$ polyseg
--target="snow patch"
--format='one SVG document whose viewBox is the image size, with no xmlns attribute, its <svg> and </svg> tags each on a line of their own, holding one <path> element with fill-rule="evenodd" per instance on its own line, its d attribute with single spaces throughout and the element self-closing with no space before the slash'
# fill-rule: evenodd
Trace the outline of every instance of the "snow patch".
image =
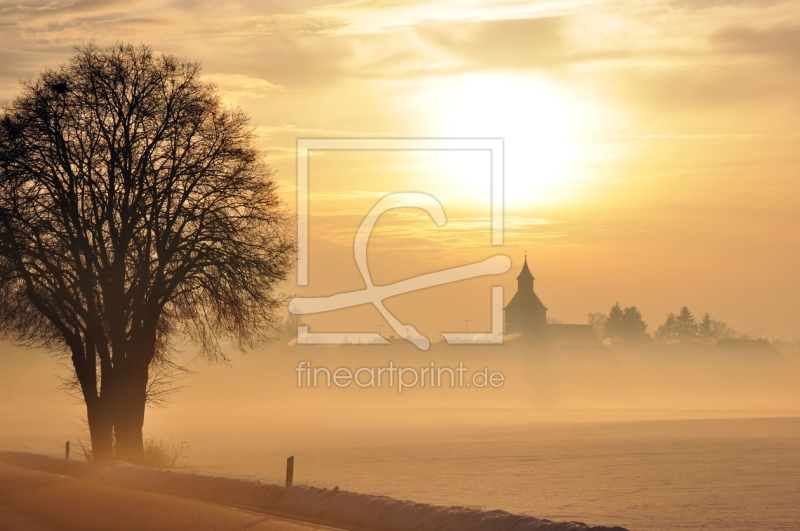
<svg viewBox="0 0 800 531">
<path fill-rule="evenodd" d="M 205 475 L 194 473 L 144 468 L 117 461 L 97 464 L 61 459 L 37 454 L 18 452 L 0 452 L 0 462 L 22 467 L 123 487 L 192 498 L 292 519 L 357 531 L 410 531 L 414 530 L 457 531 L 628 531 L 618 526 L 591 526 L 578 522 L 553 522 L 549 520 L 514 514 L 499 510 L 488 511 L 459 507 L 445 507 L 399 500 L 383 496 L 376 496 L 304 486 L 285 487 L 251 480 Z"/>
</svg>

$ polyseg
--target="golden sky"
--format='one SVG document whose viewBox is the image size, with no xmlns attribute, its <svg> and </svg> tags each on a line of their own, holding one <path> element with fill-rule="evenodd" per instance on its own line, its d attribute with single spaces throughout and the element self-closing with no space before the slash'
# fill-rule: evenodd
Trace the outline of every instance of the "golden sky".
<svg viewBox="0 0 800 531">
<path fill-rule="evenodd" d="M 505 253 L 515 261 L 511 272 L 500 278 L 476 280 L 398 298 L 386 303 L 402 319 L 430 332 L 458 330 L 470 318 L 476 330 L 488 328 L 489 285 L 503 284 L 510 300 L 523 253 L 527 250 L 539 294 L 553 316 L 567 322 L 585 322 L 588 312 L 606 310 L 615 302 L 639 305 L 651 331 L 685 304 L 698 315 L 706 311 L 741 331 L 790 338 L 800 336 L 800 149 L 800 4 L 787 0 L 494 1 L 249 1 L 0 1 L 0 98 L 13 98 L 20 80 L 67 59 L 73 45 L 93 41 L 102 46 L 122 39 L 202 61 L 206 77 L 217 84 L 229 102 L 248 111 L 292 209 L 294 202 L 296 138 L 359 137 L 490 137 L 505 139 L 505 247 L 489 247 L 488 159 L 486 153 L 319 152 L 311 161 L 311 287 L 287 292 L 323 294 L 362 287 L 352 256 L 351 242 L 361 217 L 384 193 L 401 190 L 426 191 L 440 199 L 450 220 L 442 229 L 422 215 L 398 211 L 387 215 L 373 235 L 370 258 L 375 281 L 388 282 Z M 381 317 L 367 307 L 327 323 L 358 322 L 357 329 L 373 332 Z"/>
</svg>

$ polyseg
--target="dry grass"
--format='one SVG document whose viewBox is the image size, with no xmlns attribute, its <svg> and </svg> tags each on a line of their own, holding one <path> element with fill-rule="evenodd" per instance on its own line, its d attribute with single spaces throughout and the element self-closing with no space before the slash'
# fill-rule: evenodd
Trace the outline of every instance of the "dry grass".
<svg viewBox="0 0 800 531">
<path fill-rule="evenodd" d="M 153 468 L 165 469 L 186 467 L 188 459 L 188 452 L 192 447 L 185 441 L 176 446 L 151 436 L 146 436 L 144 440 L 144 458 L 141 465 L 146 467 Z M 80 432 L 77 442 L 77 449 L 87 462 L 93 461 L 93 454 L 88 424 L 85 418 L 79 428 Z M 112 434 L 112 445 L 114 445 L 113 432 Z"/>
<path fill-rule="evenodd" d="M 191 449 L 186 440 L 179 445 L 172 445 L 161 440 L 150 436 L 144 439 L 144 461 L 141 465 L 152 468 L 170 468 L 185 467 L 188 460 L 187 452 Z"/>
<path fill-rule="evenodd" d="M 77 445 L 81 454 L 82 454 L 86 462 L 93 462 L 93 452 L 88 422 L 85 418 L 80 421 L 78 426 L 79 432 L 77 439 Z"/>
</svg>

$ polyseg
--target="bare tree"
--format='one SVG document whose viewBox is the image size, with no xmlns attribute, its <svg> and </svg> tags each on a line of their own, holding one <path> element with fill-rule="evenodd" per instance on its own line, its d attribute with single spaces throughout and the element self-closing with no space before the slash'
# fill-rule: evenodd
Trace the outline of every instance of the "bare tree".
<svg viewBox="0 0 800 531">
<path fill-rule="evenodd" d="M 284 208 L 278 197 L 271 170 L 263 163 L 245 113 L 223 106 L 214 85 L 200 81 L 200 64 L 124 44 L 102 50 L 92 45 L 79 48 L 69 62 L 23 84 L 22 94 L 5 108 L 0 125 L 0 330 L 6 337 L 25 344 L 59 349 L 70 357 L 86 408 L 94 456 L 99 460 L 112 458 L 112 436 L 116 442 L 116 457 L 136 462 L 142 459 L 142 428 L 147 397 L 171 352 L 170 345 L 177 337 L 195 340 L 212 359 L 222 356 L 218 341 L 236 340 L 242 348 L 259 341 L 274 321 L 280 298 L 274 288 L 286 277 L 293 255 Z"/>
<path fill-rule="evenodd" d="M 703 316 L 702 320 L 698 324 L 698 337 L 704 344 L 711 345 L 715 344 L 721 339 L 732 339 L 742 336 L 724 322 L 712 319 L 707 311 Z"/>
<path fill-rule="evenodd" d="M 608 316 L 601 312 L 593 312 L 588 314 L 588 323 L 592 328 L 598 340 L 601 341 L 606 338 L 606 334 L 605 330 L 608 320 Z"/>
</svg>

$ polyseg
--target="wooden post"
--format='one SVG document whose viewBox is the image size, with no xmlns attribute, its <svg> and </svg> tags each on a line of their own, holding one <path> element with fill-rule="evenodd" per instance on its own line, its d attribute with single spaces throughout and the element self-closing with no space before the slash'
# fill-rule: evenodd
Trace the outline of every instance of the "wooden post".
<svg viewBox="0 0 800 531">
<path fill-rule="evenodd" d="M 65 459 L 69 460 L 68 459 L 70 458 L 70 443 L 68 440 L 65 445 Z"/>
<path fill-rule="evenodd" d="M 293 483 L 294 456 L 287 457 L 286 480 L 286 487 L 291 487 Z"/>
</svg>

